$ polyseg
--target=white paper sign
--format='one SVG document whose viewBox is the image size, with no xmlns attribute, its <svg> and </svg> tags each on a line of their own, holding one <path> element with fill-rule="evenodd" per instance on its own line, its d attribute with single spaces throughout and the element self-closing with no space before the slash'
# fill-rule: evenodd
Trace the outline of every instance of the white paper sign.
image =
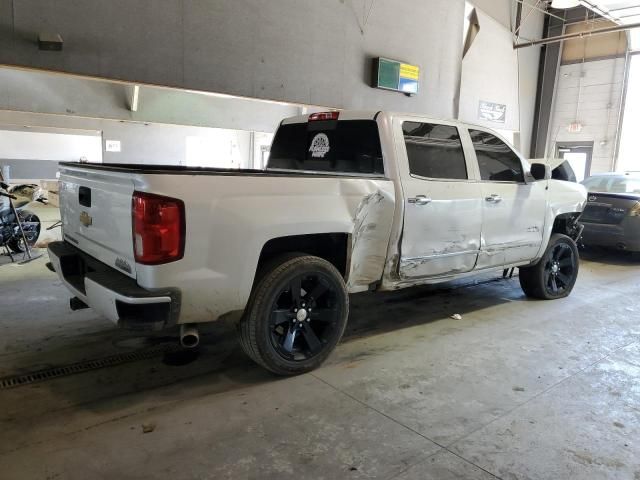
<svg viewBox="0 0 640 480">
<path fill-rule="evenodd" d="M 481 100 L 479 103 L 479 111 L 478 115 L 479 119 L 484 120 L 500 123 L 505 123 L 506 119 L 506 112 L 507 106 L 505 105 Z"/>
<path fill-rule="evenodd" d="M 108 152 L 121 152 L 121 142 L 117 140 L 106 140 L 105 143 L 105 150 Z"/>
</svg>

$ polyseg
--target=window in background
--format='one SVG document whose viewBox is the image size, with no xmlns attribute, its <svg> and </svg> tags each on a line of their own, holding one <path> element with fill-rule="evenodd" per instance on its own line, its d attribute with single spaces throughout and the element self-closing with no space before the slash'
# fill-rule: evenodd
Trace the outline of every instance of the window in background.
<svg viewBox="0 0 640 480">
<path fill-rule="evenodd" d="M 632 55 L 630 60 L 626 99 L 624 107 L 624 112 L 617 166 L 617 170 L 624 171 L 640 171 L 640 137 L 638 134 L 640 127 L 640 52 Z M 636 48 L 640 48 L 640 38 L 638 38 L 639 32 L 635 30 L 636 40 Z"/>
</svg>

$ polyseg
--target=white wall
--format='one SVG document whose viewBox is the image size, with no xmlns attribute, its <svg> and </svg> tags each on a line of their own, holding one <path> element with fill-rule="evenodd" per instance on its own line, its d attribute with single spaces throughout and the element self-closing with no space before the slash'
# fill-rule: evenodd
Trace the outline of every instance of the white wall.
<svg viewBox="0 0 640 480">
<path fill-rule="evenodd" d="M 78 161 L 83 158 L 90 162 L 100 162 L 102 158 L 102 143 L 100 133 L 96 131 L 92 134 L 85 134 L 38 132 L 7 130 L 0 124 L 0 159 L 29 160 Z"/>
<path fill-rule="evenodd" d="M 594 142 L 591 173 L 611 171 L 614 167 L 616 135 L 621 103 L 621 96 L 624 78 L 625 58 L 619 58 L 566 65 L 560 66 L 547 147 L 547 155 L 555 156 L 556 142 Z M 582 131 L 574 133 L 569 132 L 567 126 L 576 121 L 582 124 Z"/>
<path fill-rule="evenodd" d="M 489 127 L 516 131 L 520 130 L 518 96 L 518 63 L 517 55 L 513 48 L 511 31 L 480 10 L 477 10 L 480 30 L 467 54 L 462 62 L 462 76 L 460 100 L 460 120 Z M 506 105 L 506 123 L 484 121 L 478 117 L 479 105 L 480 100 Z"/>
<path fill-rule="evenodd" d="M 252 153 L 250 140 L 251 132 L 234 130 L 124 121 L 5 111 L 0 110 L 0 124 L 17 124 L 43 128 L 56 127 L 60 132 L 64 129 L 90 129 L 102 134 L 102 146 L 100 138 L 92 140 L 92 148 L 102 151 L 102 158 L 105 163 L 132 163 L 169 165 L 218 166 L 228 168 L 248 168 Z M 74 138 L 74 135 L 59 135 L 55 138 L 41 137 L 59 142 L 55 148 L 53 143 L 31 145 L 32 139 L 13 134 L 21 132 L 8 132 L 11 143 L 7 142 L 6 154 L 17 155 L 22 152 L 17 158 L 37 160 L 48 159 L 62 161 L 77 161 L 81 156 L 80 144 L 82 139 L 74 144 L 64 141 L 64 138 Z M 109 152 L 104 150 L 104 144 L 110 140 L 120 141 L 121 152 Z M 191 146 L 190 156 L 187 162 L 188 142 Z M 1 154 L 0 158 L 12 158 Z"/>
</svg>

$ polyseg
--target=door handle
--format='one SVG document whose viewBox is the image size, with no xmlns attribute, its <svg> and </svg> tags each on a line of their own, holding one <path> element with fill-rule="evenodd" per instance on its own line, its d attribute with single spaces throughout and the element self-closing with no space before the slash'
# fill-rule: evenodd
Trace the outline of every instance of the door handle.
<svg viewBox="0 0 640 480">
<path fill-rule="evenodd" d="M 412 198 L 408 198 L 408 202 L 411 204 L 420 205 L 424 205 L 429 204 L 432 200 L 433 199 L 427 197 L 424 195 L 416 195 L 418 196 Z"/>
<path fill-rule="evenodd" d="M 484 199 L 488 202 L 494 203 L 498 203 L 502 201 L 502 199 L 500 195 L 496 194 L 493 194 L 489 196 Z"/>
</svg>

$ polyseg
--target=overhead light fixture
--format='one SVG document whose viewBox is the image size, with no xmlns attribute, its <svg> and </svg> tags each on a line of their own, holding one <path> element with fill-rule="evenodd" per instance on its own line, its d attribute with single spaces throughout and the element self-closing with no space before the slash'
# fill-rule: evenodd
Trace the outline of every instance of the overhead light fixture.
<svg viewBox="0 0 640 480">
<path fill-rule="evenodd" d="M 580 0 L 553 0 L 551 4 L 551 7 L 557 9 L 568 9 L 578 7 L 580 4 Z"/>
</svg>

